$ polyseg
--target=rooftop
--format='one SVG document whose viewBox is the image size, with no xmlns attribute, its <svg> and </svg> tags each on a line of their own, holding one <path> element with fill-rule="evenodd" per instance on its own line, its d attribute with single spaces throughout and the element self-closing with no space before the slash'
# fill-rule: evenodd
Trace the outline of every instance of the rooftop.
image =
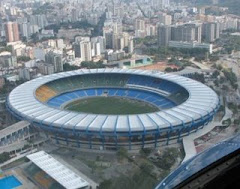
<svg viewBox="0 0 240 189">
<path fill-rule="evenodd" d="M 86 187 L 90 184 L 89 183 L 76 174 L 71 170 L 52 157 L 52 156 L 43 151 L 40 151 L 33 154 L 27 156 L 27 158 L 33 162 L 36 165 L 50 176 L 60 184 L 67 189 L 77 189 Z"/>
<path fill-rule="evenodd" d="M 27 121 L 20 121 L 2 130 L 0 130 L 0 136 L 2 137 L 7 136 L 13 133 L 14 132 L 29 126 L 31 124 Z"/>
</svg>

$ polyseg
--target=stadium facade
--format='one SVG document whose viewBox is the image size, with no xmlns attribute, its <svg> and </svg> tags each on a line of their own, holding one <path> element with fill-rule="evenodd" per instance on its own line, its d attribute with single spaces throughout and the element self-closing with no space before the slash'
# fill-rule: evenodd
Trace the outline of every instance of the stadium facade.
<svg viewBox="0 0 240 189">
<path fill-rule="evenodd" d="M 59 73 L 38 78 L 27 82 L 19 86 L 12 91 L 8 97 L 7 102 L 7 108 L 17 119 L 29 121 L 33 127 L 39 130 L 58 144 L 81 148 L 106 149 L 115 149 L 122 146 L 131 149 L 135 149 L 147 147 L 156 147 L 173 143 L 180 142 L 183 137 L 197 131 L 207 125 L 213 118 L 219 107 L 219 98 L 213 90 L 203 84 L 188 78 L 176 75 L 153 71 L 118 69 L 98 69 L 88 70 L 84 69 L 80 70 Z M 127 115 L 109 115 L 75 112 L 64 109 L 66 105 L 76 100 L 90 98 L 100 96 L 107 97 L 107 96 L 132 99 L 145 102 L 157 107 L 159 111 L 151 113 Z"/>
</svg>

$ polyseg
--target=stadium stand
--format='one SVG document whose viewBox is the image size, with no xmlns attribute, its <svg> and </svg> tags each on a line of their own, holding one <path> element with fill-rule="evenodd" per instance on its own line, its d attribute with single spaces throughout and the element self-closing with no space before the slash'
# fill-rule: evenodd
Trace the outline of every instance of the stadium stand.
<svg viewBox="0 0 240 189">
<path fill-rule="evenodd" d="M 63 104 L 70 100 L 75 100 L 73 99 L 94 96 L 99 96 L 103 94 L 104 90 L 105 89 L 100 87 L 106 87 L 105 93 L 109 96 L 115 96 L 126 97 L 145 101 L 157 106 L 162 109 L 170 108 L 175 105 L 181 103 L 187 99 L 188 95 L 187 91 L 180 86 L 171 82 L 164 80 L 143 76 L 123 74 L 118 74 L 113 76 L 112 74 L 97 74 L 91 75 L 87 74 L 84 75 L 69 77 L 63 79 L 55 80 L 44 85 L 37 89 L 36 93 L 36 97 L 42 102 L 48 102 L 48 104 L 54 107 L 59 107 Z M 122 90 L 119 88 L 125 88 L 127 87 L 131 89 Z M 161 95 L 168 98 L 162 99 Z M 140 90 L 132 90 L 131 88 L 139 89 Z M 78 90 L 80 89 L 86 89 L 84 90 Z M 110 87 L 115 87 L 115 89 Z"/>
<path fill-rule="evenodd" d="M 24 169 L 24 173 L 35 183 L 42 188 L 57 189 L 63 189 L 65 188 L 58 183 L 52 178 L 39 168 L 35 165 L 32 163 Z"/>
<path fill-rule="evenodd" d="M 68 92 L 52 98 L 47 102 L 48 105 L 59 108 L 63 105 L 70 101 L 80 99 L 96 96 L 101 96 L 104 94 L 107 96 L 112 96 L 130 98 L 132 99 L 144 101 L 156 106 L 160 109 L 163 109 L 170 108 L 176 105 L 175 103 L 168 99 L 160 95 L 147 91 L 138 90 L 132 89 L 128 89 L 108 88 L 99 88 L 95 89 L 86 89 L 70 92 Z"/>
<path fill-rule="evenodd" d="M 57 94 L 53 89 L 48 87 L 49 86 L 44 85 L 42 86 L 36 90 L 36 95 L 37 99 L 41 101 L 41 102 L 45 102 L 49 99 Z"/>
</svg>

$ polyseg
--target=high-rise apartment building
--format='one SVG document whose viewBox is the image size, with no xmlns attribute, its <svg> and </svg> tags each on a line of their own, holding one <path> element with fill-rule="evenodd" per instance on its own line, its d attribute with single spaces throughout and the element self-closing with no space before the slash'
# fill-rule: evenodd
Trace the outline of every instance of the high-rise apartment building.
<svg viewBox="0 0 240 189">
<path fill-rule="evenodd" d="M 219 38 L 220 29 L 219 28 L 219 24 L 217 23 L 212 22 L 208 22 L 203 24 L 203 29 L 202 34 L 205 40 L 205 41 L 210 43 L 214 41 L 215 39 Z"/>
<path fill-rule="evenodd" d="M 63 71 L 63 66 L 62 55 L 51 51 L 49 52 L 45 55 L 45 59 L 46 63 L 51 64 L 54 66 L 54 72 L 59 72 Z"/>
<path fill-rule="evenodd" d="M 83 61 L 91 61 L 92 59 L 92 57 L 91 48 L 92 50 L 91 46 L 91 42 L 90 42 L 82 41 L 84 42 L 80 42 L 81 59 Z"/>
<path fill-rule="evenodd" d="M 157 31 L 158 39 L 158 46 L 160 47 L 164 47 L 168 46 L 168 44 L 171 39 L 171 28 L 170 26 L 166 26 L 162 25 L 158 27 L 158 33 Z"/>
<path fill-rule="evenodd" d="M 160 24 L 167 25 L 171 25 L 172 23 L 172 16 L 170 15 L 166 15 L 168 14 L 164 13 L 160 15 L 159 16 L 159 20 Z"/>
<path fill-rule="evenodd" d="M 139 30 L 144 31 L 145 29 L 145 20 L 143 19 L 136 19 L 135 22 L 135 30 Z"/>
<path fill-rule="evenodd" d="M 189 42 L 198 41 L 196 42 L 201 43 L 201 31 L 202 29 L 200 24 L 186 24 L 182 25 L 176 25 L 172 27 L 172 31 L 171 40 L 174 41 L 180 41 Z"/>
<path fill-rule="evenodd" d="M 6 38 L 7 42 L 13 42 L 21 40 L 19 38 L 19 31 L 17 22 L 8 22 L 5 24 L 5 28 Z"/>
</svg>

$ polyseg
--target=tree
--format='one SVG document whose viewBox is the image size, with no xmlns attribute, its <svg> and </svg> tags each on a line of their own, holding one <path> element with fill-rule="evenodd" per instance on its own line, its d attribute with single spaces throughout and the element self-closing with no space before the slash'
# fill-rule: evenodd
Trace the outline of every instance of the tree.
<svg viewBox="0 0 240 189">
<path fill-rule="evenodd" d="M 226 85 L 222 85 L 222 90 L 228 91 L 229 89 L 230 88 Z"/>
<path fill-rule="evenodd" d="M 165 72 L 172 72 L 173 71 L 171 67 L 167 67 L 166 69 L 165 67 Z"/>
<path fill-rule="evenodd" d="M 200 82 L 205 83 L 205 81 L 204 74 L 202 74 L 196 73 L 192 75 L 192 79 L 194 79 Z"/>
<path fill-rule="evenodd" d="M 69 63 L 65 63 L 63 66 L 63 70 L 66 71 L 70 71 L 79 69 L 81 67 L 74 65 L 70 65 Z"/>
<path fill-rule="evenodd" d="M 219 59 L 219 57 L 217 56 L 210 56 L 209 59 L 211 61 L 218 61 Z"/>
<path fill-rule="evenodd" d="M 221 73 L 217 70 L 215 70 L 212 75 L 213 78 L 217 78 L 220 74 Z"/>
<path fill-rule="evenodd" d="M 238 88 L 237 81 L 237 77 L 235 73 L 231 70 L 224 69 L 223 72 L 226 78 L 230 83 L 234 89 L 237 89 Z"/>
<path fill-rule="evenodd" d="M 6 46 L 0 49 L 0 53 L 1 52 L 7 51 L 12 53 L 12 46 L 10 45 L 8 46 Z"/>
<path fill-rule="evenodd" d="M 116 154 L 120 160 L 121 159 L 128 157 L 128 153 L 126 148 L 120 147 L 117 152 Z"/>
<path fill-rule="evenodd" d="M 100 183 L 99 188 L 100 189 L 108 189 L 112 188 L 112 182 L 109 178 L 108 180 L 104 180 L 104 181 Z"/>
<path fill-rule="evenodd" d="M 81 63 L 81 67 L 84 68 L 92 69 L 101 68 L 105 68 L 105 64 L 104 66 L 103 62 L 99 61 L 100 62 L 96 62 L 88 61 L 90 62 L 84 61 Z"/>
<path fill-rule="evenodd" d="M 216 69 L 220 71 L 223 69 L 222 65 L 218 64 L 217 66 L 216 64 Z"/>
<path fill-rule="evenodd" d="M 215 86 L 219 87 L 219 83 L 217 79 L 215 80 L 214 81 Z"/>
<path fill-rule="evenodd" d="M 168 170 L 171 168 L 171 167 L 175 162 L 178 155 L 177 149 L 173 148 L 169 148 L 169 149 L 164 150 L 163 155 L 158 158 L 157 166 L 161 168 L 161 169 Z"/>
<path fill-rule="evenodd" d="M 0 154 L 0 163 L 3 163 L 10 159 L 10 154 L 7 152 L 2 152 L 4 153 Z"/>
<path fill-rule="evenodd" d="M 149 156 L 152 151 L 152 149 L 150 148 L 143 148 L 140 150 L 140 154 L 143 156 Z"/>
<path fill-rule="evenodd" d="M 148 163 L 142 163 L 140 166 L 140 167 L 144 173 L 148 174 L 148 175 L 152 173 L 153 167 L 154 166 Z"/>
<path fill-rule="evenodd" d="M 225 111 L 225 107 L 222 105 L 220 106 L 218 111 Z"/>
<path fill-rule="evenodd" d="M 30 60 L 31 60 L 31 58 L 27 56 L 21 56 L 17 57 L 17 62 L 26 62 Z"/>
<path fill-rule="evenodd" d="M 235 125 L 240 125 L 240 119 L 235 119 L 234 122 Z"/>
</svg>

